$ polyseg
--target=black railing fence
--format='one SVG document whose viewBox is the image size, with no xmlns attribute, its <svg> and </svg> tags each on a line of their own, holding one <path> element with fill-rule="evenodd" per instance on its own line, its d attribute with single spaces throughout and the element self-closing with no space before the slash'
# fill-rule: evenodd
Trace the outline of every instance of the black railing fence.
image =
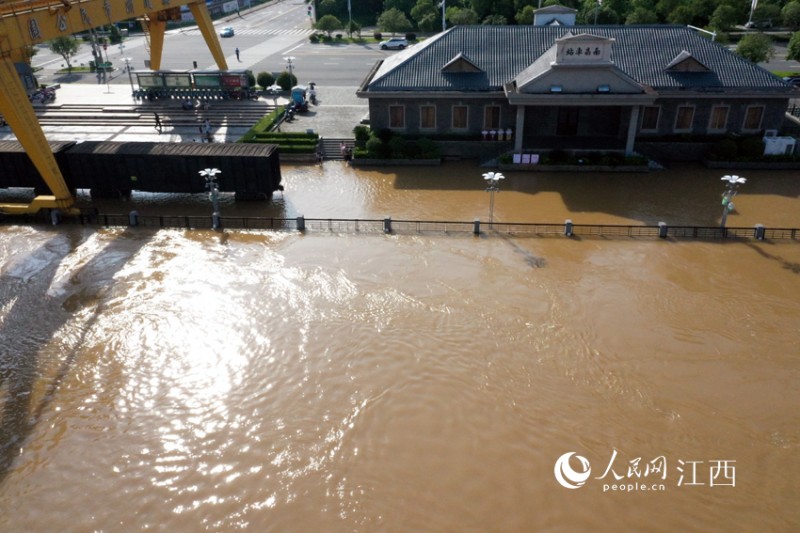
<svg viewBox="0 0 800 533">
<path fill-rule="evenodd" d="M 406 234 L 501 234 L 524 237 L 637 238 L 707 239 L 712 240 L 737 239 L 777 240 L 800 240 L 800 228 L 767 228 L 760 224 L 750 227 L 671 226 L 663 222 L 655 226 L 647 225 L 574 224 L 570 219 L 562 223 L 533 223 L 468 221 L 395 220 L 391 218 L 369 219 L 307 218 L 302 216 L 291 218 L 217 216 L 206 216 L 144 215 L 132 212 L 128 214 L 107 214 L 97 213 L 71 217 L 50 216 L 52 224 L 63 224 L 105 227 L 171 228 L 176 229 L 210 230 L 216 227 L 225 230 L 264 230 L 321 233 L 379 234 L 383 233 Z M 0 223 L 40 224 L 48 221 L 39 216 L 26 216 L 0 217 Z"/>
</svg>

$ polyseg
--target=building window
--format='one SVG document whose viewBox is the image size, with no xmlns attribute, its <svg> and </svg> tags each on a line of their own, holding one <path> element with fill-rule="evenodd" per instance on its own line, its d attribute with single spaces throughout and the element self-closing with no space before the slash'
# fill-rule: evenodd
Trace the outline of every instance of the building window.
<svg viewBox="0 0 800 533">
<path fill-rule="evenodd" d="M 727 123 L 729 111 L 729 107 L 725 106 L 713 106 L 711 112 L 708 129 L 712 132 L 722 132 L 727 130 Z"/>
<path fill-rule="evenodd" d="M 660 113 L 660 106 L 645 106 L 643 109 L 641 130 L 654 131 L 658 130 L 658 124 Z"/>
<path fill-rule="evenodd" d="M 424 105 L 420 107 L 420 128 L 425 129 L 436 129 L 436 110 L 435 106 L 431 105 Z"/>
<path fill-rule="evenodd" d="M 483 128 L 489 130 L 497 130 L 500 126 L 500 106 L 485 106 L 484 111 L 484 123 Z"/>
<path fill-rule="evenodd" d="M 694 117 L 694 106 L 678 106 L 674 129 L 676 131 L 691 131 Z"/>
<path fill-rule="evenodd" d="M 742 130 L 753 131 L 761 130 L 761 126 L 764 112 L 764 106 L 748 106 L 745 115 L 743 127 Z"/>
<path fill-rule="evenodd" d="M 389 125 L 390 128 L 400 129 L 405 128 L 405 107 L 401 105 L 390 105 L 389 109 L 390 118 Z"/>
<path fill-rule="evenodd" d="M 452 108 L 453 111 L 452 116 L 452 129 L 467 129 L 468 125 L 468 106 L 457 105 Z"/>
<path fill-rule="evenodd" d="M 556 129 L 556 135 L 563 136 L 573 136 L 578 134 L 579 111 L 578 107 L 571 106 L 573 107 L 560 107 L 558 111 Z"/>
</svg>

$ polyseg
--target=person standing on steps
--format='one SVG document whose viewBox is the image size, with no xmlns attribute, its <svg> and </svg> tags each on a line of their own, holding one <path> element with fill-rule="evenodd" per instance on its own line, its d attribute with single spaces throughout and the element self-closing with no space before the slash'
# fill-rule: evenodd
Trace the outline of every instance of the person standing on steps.
<svg viewBox="0 0 800 533">
<path fill-rule="evenodd" d="M 158 113 L 154 113 L 155 122 L 154 126 L 155 128 L 158 132 L 160 135 L 162 132 L 162 124 L 159 116 Z"/>
<path fill-rule="evenodd" d="M 240 51 L 238 47 L 235 50 L 235 54 L 238 62 L 239 60 L 240 62 Z"/>
</svg>

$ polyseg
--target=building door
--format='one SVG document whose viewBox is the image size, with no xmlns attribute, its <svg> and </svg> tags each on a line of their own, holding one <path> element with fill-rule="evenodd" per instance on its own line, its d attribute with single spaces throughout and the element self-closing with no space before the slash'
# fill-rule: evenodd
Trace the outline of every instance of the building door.
<svg viewBox="0 0 800 533">
<path fill-rule="evenodd" d="M 558 109 L 558 113 L 556 129 L 556 135 L 563 136 L 575 136 L 578 130 L 579 108 L 574 106 L 572 107 L 561 107 Z"/>
</svg>

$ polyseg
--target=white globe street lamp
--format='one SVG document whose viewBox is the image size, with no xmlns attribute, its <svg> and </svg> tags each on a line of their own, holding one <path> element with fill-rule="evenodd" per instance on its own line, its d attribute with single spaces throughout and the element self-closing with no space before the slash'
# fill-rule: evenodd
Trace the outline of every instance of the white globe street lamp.
<svg viewBox="0 0 800 533">
<path fill-rule="evenodd" d="M 734 209 L 733 197 L 737 194 L 739 186 L 747 182 L 746 178 L 734 175 L 726 175 L 721 178 L 721 181 L 727 182 L 726 189 L 722 195 L 722 202 L 723 210 L 720 227 L 724 229 L 728 214 Z"/>
<path fill-rule="evenodd" d="M 483 174 L 483 178 L 486 180 L 488 186 L 485 190 L 490 193 L 490 220 L 489 218 L 490 228 L 493 223 L 494 197 L 494 193 L 500 190 L 498 186 L 499 181 L 506 178 L 503 174 L 498 172 L 488 172 Z"/>
<path fill-rule="evenodd" d="M 216 175 L 221 173 L 221 170 L 214 168 L 207 168 L 198 172 L 199 174 L 205 178 L 206 184 L 206 189 L 209 190 L 209 197 L 212 202 L 213 211 L 212 216 L 212 225 L 213 229 L 220 229 L 218 198 L 219 190 L 216 180 Z"/>
</svg>

